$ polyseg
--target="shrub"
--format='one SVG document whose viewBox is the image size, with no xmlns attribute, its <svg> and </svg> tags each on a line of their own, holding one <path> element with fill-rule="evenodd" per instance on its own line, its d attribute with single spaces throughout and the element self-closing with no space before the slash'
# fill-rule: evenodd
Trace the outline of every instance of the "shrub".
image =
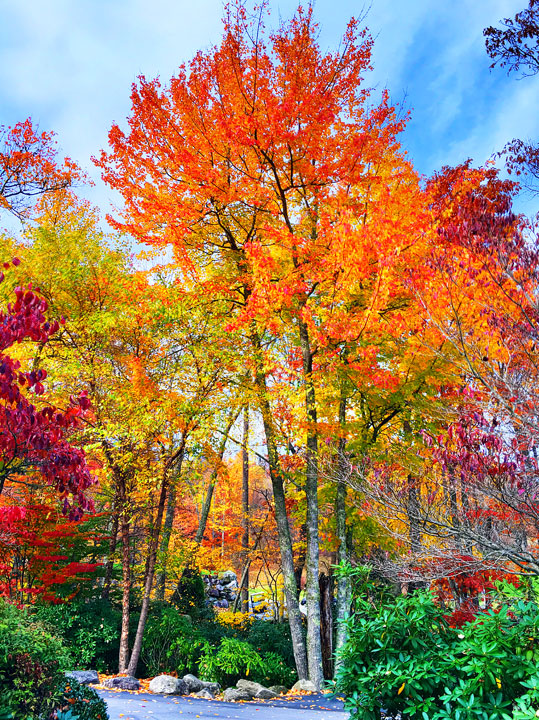
<svg viewBox="0 0 539 720">
<path fill-rule="evenodd" d="M 56 720 L 107 720 L 108 716 L 106 704 L 93 689 L 81 684 L 73 679 L 67 679 L 64 677 L 58 681 L 57 690 L 61 697 L 60 703 L 56 711 Z"/>
<path fill-rule="evenodd" d="M 261 656 L 247 643 L 234 638 L 224 637 L 216 651 L 209 643 L 205 643 L 202 656 L 199 663 L 199 675 L 204 679 L 219 682 L 223 687 L 235 684 L 238 679 L 249 677 L 256 680 L 264 672 L 264 664 Z"/>
<path fill-rule="evenodd" d="M 255 670 L 254 675 L 255 679 L 266 687 L 273 685 L 282 685 L 288 688 L 292 687 L 297 680 L 297 672 L 287 664 L 282 656 L 274 652 L 267 652 L 262 655 L 263 666 L 261 670 Z"/>
<path fill-rule="evenodd" d="M 518 599 L 508 605 L 485 612 L 459 629 L 450 628 L 431 594 L 426 590 L 407 596 L 398 596 L 380 606 L 361 598 L 357 599 L 355 614 L 347 621 L 349 637 L 340 657 L 336 680 L 336 691 L 347 696 L 346 705 L 352 716 L 366 720 L 379 720 L 381 709 L 412 719 L 431 720 L 508 720 L 513 717 L 523 720 L 535 716 L 539 694 L 539 676 L 536 671 L 539 654 L 535 647 L 539 640 L 539 609 L 535 603 Z"/>
<path fill-rule="evenodd" d="M 0 697 L 2 701 L 2 711 L 9 717 L 15 720 L 27 720 L 31 718 L 39 718 L 47 711 L 54 709 L 57 696 L 56 682 L 61 672 L 69 666 L 69 655 L 61 640 L 42 624 L 31 617 L 26 612 L 8 604 L 0 598 Z"/>
<path fill-rule="evenodd" d="M 175 608 L 164 603 L 154 603 L 151 607 L 145 630 L 141 654 L 141 659 L 145 666 L 148 674 L 153 676 L 165 672 L 176 672 L 180 675 L 196 671 L 197 664 L 201 656 L 203 645 L 203 639 L 200 633 L 188 618 L 179 614 Z"/>
<path fill-rule="evenodd" d="M 289 624 L 287 623 L 278 623 L 270 621 L 255 620 L 242 638 L 249 642 L 259 653 L 277 653 L 292 671 L 295 667 L 295 662 Z"/>
<path fill-rule="evenodd" d="M 72 668 L 95 669 L 100 672 L 107 672 L 115 669 L 118 657 L 121 616 L 121 611 L 107 601 L 95 599 L 90 601 L 73 602 L 59 605 L 46 605 L 36 606 L 35 616 L 55 629 L 69 648 Z"/>
</svg>

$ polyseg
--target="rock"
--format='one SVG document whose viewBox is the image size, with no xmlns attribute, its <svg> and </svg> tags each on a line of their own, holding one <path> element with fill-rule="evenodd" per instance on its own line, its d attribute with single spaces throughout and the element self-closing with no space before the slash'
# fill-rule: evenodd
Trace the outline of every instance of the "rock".
<svg viewBox="0 0 539 720">
<path fill-rule="evenodd" d="M 181 695 L 188 694 L 186 683 L 182 680 L 165 674 L 162 674 L 152 679 L 149 685 L 150 692 L 154 693 L 170 695 Z"/>
<path fill-rule="evenodd" d="M 288 689 L 287 687 L 280 685 L 273 685 L 275 686 L 270 686 L 269 689 L 278 695 L 282 694 L 287 693 Z"/>
<path fill-rule="evenodd" d="M 120 677 L 115 677 L 105 680 L 103 684 L 105 687 L 112 688 L 128 690 L 136 690 L 140 689 L 140 685 L 139 681 L 135 678 L 131 676 L 118 676 Z"/>
<path fill-rule="evenodd" d="M 236 574 L 232 571 L 228 571 L 220 572 L 218 578 L 219 576 L 219 581 L 223 584 L 229 584 L 235 582 L 237 583 L 237 578 Z"/>
<path fill-rule="evenodd" d="M 253 696 L 257 699 L 272 699 L 276 697 L 277 697 L 277 693 L 276 693 L 268 688 L 263 687 Z"/>
<path fill-rule="evenodd" d="M 296 692 L 298 691 L 315 693 L 316 689 L 315 685 L 310 681 L 305 679 L 300 679 L 293 686 L 291 690 Z"/>
<path fill-rule="evenodd" d="M 252 698 L 251 694 L 242 689 L 234 688 L 227 688 L 224 692 L 224 701 L 231 702 L 236 702 L 240 701 L 251 700 Z"/>
<path fill-rule="evenodd" d="M 208 593 L 208 596 L 212 598 L 219 598 L 220 594 L 218 590 L 214 588 L 211 588 Z"/>
<path fill-rule="evenodd" d="M 214 699 L 215 696 L 206 688 L 203 688 L 203 689 L 195 693 L 195 697 L 207 699 Z"/>
<path fill-rule="evenodd" d="M 70 671 L 65 673 L 66 677 L 73 679 L 79 682 L 80 684 L 87 685 L 91 683 L 99 683 L 99 677 L 97 672 L 93 670 L 88 671 Z"/>
<path fill-rule="evenodd" d="M 201 681 L 203 685 L 203 689 L 207 690 L 211 693 L 215 695 L 219 694 L 221 690 L 221 687 L 219 683 L 206 681 Z"/>
<path fill-rule="evenodd" d="M 251 681 L 245 679 L 241 679 L 237 681 L 236 687 L 237 688 L 250 694 L 251 698 L 256 696 L 257 693 L 264 688 L 261 684 Z"/>
<path fill-rule="evenodd" d="M 204 683 L 200 679 L 195 676 L 191 674 L 187 674 L 183 676 L 183 680 L 187 686 L 188 694 L 200 692 L 205 687 Z"/>
</svg>

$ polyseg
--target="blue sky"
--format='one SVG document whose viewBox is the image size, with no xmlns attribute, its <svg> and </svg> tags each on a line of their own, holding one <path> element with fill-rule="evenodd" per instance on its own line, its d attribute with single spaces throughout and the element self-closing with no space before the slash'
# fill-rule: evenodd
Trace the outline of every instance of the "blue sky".
<svg viewBox="0 0 539 720">
<path fill-rule="evenodd" d="M 222 0 L 28 0 L 0 0 L 0 125 L 9 125 L 30 116 L 44 129 L 56 131 L 61 150 L 85 167 L 98 183 L 89 197 L 106 211 L 110 196 L 89 159 L 106 145 L 107 134 L 112 122 L 124 123 L 129 111 L 130 86 L 139 74 L 168 80 L 181 62 L 189 60 L 196 50 L 217 42 L 221 32 Z M 369 84 L 389 89 L 394 102 L 404 103 L 413 115 L 402 141 L 419 172 L 429 174 L 444 164 L 455 164 L 471 156 L 479 164 L 514 137 L 539 139 L 539 77 L 517 80 L 498 69 L 490 71 L 482 35 L 483 28 L 522 9 L 528 0 L 455 0 L 451 3 L 434 0 L 373 0 L 365 22 L 375 39 L 374 68 Z M 335 48 L 350 16 L 361 15 L 366 6 L 355 0 L 317 0 L 314 11 L 321 28 L 321 46 Z M 269 0 L 274 23 L 292 13 L 297 3 L 290 0 Z"/>
</svg>

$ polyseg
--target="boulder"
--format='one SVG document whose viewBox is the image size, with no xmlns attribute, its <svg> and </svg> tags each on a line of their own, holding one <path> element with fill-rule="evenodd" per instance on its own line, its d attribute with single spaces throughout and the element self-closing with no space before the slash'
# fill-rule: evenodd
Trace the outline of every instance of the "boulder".
<svg viewBox="0 0 539 720">
<path fill-rule="evenodd" d="M 183 695 L 188 694 L 187 686 L 184 680 L 176 678 L 169 675 L 163 674 L 153 678 L 149 685 L 150 692 L 158 694 L 175 695 Z"/>
<path fill-rule="evenodd" d="M 304 679 L 300 679 L 292 686 L 292 691 L 297 692 L 299 691 L 315 693 L 317 691 L 315 685 L 311 681 Z"/>
<path fill-rule="evenodd" d="M 273 685 L 275 686 L 270 686 L 269 689 L 278 695 L 282 694 L 287 693 L 288 689 L 287 687 L 280 685 Z"/>
<path fill-rule="evenodd" d="M 240 701 L 251 700 L 252 698 L 251 694 L 242 689 L 236 688 L 227 688 L 224 692 L 224 701 L 231 702 L 236 702 Z"/>
<path fill-rule="evenodd" d="M 203 689 L 195 693 L 195 697 L 206 699 L 214 699 L 215 696 L 206 688 L 203 688 Z"/>
<path fill-rule="evenodd" d="M 131 676 L 120 676 L 116 677 L 110 678 L 104 681 L 103 685 L 108 688 L 122 689 L 125 690 L 140 690 L 140 685 L 139 681 L 135 678 Z"/>
<path fill-rule="evenodd" d="M 183 680 L 187 686 L 188 694 L 196 693 L 204 689 L 204 683 L 200 679 L 195 676 L 191 674 L 183 675 Z"/>
<path fill-rule="evenodd" d="M 237 680 L 236 688 L 237 688 L 250 694 L 251 698 L 255 697 L 260 690 L 264 689 L 262 685 L 258 683 L 244 679 Z"/>
<path fill-rule="evenodd" d="M 229 571 L 220 572 L 218 578 L 219 576 L 219 583 L 224 584 L 237 583 L 237 577 L 234 572 L 229 570 Z"/>
<path fill-rule="evenodd" d="M 97 671 L 92 670 L 88 671 L 70 671 L 65 673 L 66 677 L 73 679 L 77 681 L 81 684 L 86 685 L 93 683 L 99 683 L 99 677 Z"/>
<path fill-rule="evenodd" d="M 215 695 L 219 694 L 221 690 L 221 685 L 220 687 L 219 683 L 206 681 L 202 681 L 203 686 L 204 687 L 202 688 L 207 690 L 214 695 Z"/>
<path fill-rule="evenodd" d="M 268 688 L 262 687 L 261 688 L 254 696 L 257 699 L 266 699 L 264 700 L 271 699 L 277 697 L 277 693 Z"/>
</svg>

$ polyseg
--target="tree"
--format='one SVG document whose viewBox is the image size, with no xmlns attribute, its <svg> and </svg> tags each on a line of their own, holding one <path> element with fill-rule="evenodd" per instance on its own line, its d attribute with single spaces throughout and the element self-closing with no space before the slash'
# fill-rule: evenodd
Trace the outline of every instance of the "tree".
<svg viewBox="0 0 539 720">
<path fill-rule="evenodd" d="M 491 26 L 487 27 L 483 32 L 487 52 L 493 61 L 491 68 L 494 68 L 498 63 L 502 68 L 507 67 L 509 72 L 521 73 L 521 78 L 539 73 L 539 4 L 538 0 L 529 0 L 528 8 L 516 14 L 514 19 L 506 18 L 502 22 L 502 29 Z"/>
<path fill-rule="evenodd" d="M 502 29 L 490 26 L 484 30 L 486 49 L 489 56 L 493 59 L 492 68 L 498 65 L 503 68 L 508 68 L 508 72 L 519 74 L 521 78 L 533 76 L 539 72 L 539 1 L 529 0 L 528 8 L 516 14 L 514 19 L 506 18 L 502 21 Z M 517 175 L 526 187 L 535 194 L 539 192 L 536 184 L 539 177 L 539 148 L 535 142 L 521 139 L 512 139 L 500 154 L 506 156 L 508 170 Z"/>
<path fill-rule="evenodd" d="M 343 339 L 370 332 L 380 325 L 381 312 L 390 318 L 403 257 L 421 236 L 421 195 L 415 175 L 400 154 L 395 135 L 403 128 L 385 94 L 380 104 L 371 108 L 361 80 L 369 65 L 372 42 L 353 20 L 346 31 L 340 52 L 323 54 L 319 49 L 311 10 L 298 10 L 294 18 L 265 40 L 262 17 L 250 21 L 242 2 L 229 9 L 222 45 L 199 55 L 163 89 L 159 81 L 141 78 L 133 90 L 129 134 L 114 125 L 109 136 L 111 151 L 98 159 L 105 180 L 124 196 L 123 217 L 113 223 L 153 246 L 171 243 L 187 287 L 203 288 L 213 303 L 218 298 L 228 306 L 227 329 L 251 344 L 249 361 L 258 409 L 263 419 L 275 505 L 287 602 L 299 676 L 308 674 L 303 647 L 280 445 L 273 409 L 272 347 L 276 342 L 293 344 L 293 367 L 303 395 L 302 428 L 304 435 L 307 550 L 308 673 L 317 686 L 322 683 L 318 575 L 318 470 L 320 402 L 317 395 L 318 356 L 328 344 L 327 334 Z M 351 326 L 349 308 L 354 294 L 357 311 Z M 415 214 L 407 212 L 418 200 L 419 206 Z"/>
<path fill-rule="evenodd" d="M 37 132 L 30 118 L 11 127 L 0 126 L 0 208 L 9 211 L 21 220 L 27 218 L 30 210 L 37 198 L 45 194 L 51 194 L 68 187 L 82 176 L 77 165 L 67 158 L 59 165 L 54 138 L 54 134 L 50 132 Z"/>
<path fill-rule="evenodd" d="M 46 318 L 47 302 L 35 292 L 30 284 L 26 290 L 20 286 L 15 288 L 15 301 L 8 304 L 7 310 L 0 313 L 0 445 L 2 456 L 2 466 L 0 472 L 0 494 L 4 488 L 6 481 L 22 481 L 24 475 L 30 471 L 38 473 L 42 481 L 55 488 L 63 503 L 63 510 L 73 518 L 80 517 L 84 510 L 91 509 L 92 503 L 85 493 L 93 482 L 87 467 L 84 452 L 70 445 L 65 437 L 77 424 L 90 405 L 87 395 L 71 396 L 69 407 L 64 411 L 48 406 L 37 408 L 32 396 L 37 400 L 44 391 L 43 383 L 48 373 L 40 367 L 26 370 L 8 352 L 17 343 L 27 340 L 45 346 L 59 329 L 58 321 L 49 322 Z M 15 258 L 12 265 L 18 266 L 21 261 Z M 9 268 L 10 263 L 6 262 L 4 268 Z M 0 280 L 5 279 L 2 272 Z"/>
<path fill-rule="evenodd" d="M 397 435 L 394 448 L 385 463 L 371 457 L 357 474 L 363 477 L 362 490 L 373 502 L 373 510 L 403 545 L 412 551 L 406 563 L 397 563 L 400 572 L 412 578 L 470 574 L 486 570 L 516 570 L 524 574 L 537 574 L 537 422 L 537 284 L 539 267 L 537 241 L 522 218 L 513 215 L 511 201 L 516 189 L 513 183 L 501 180 L 494 168 L 473 169 L 468 165 L 445 169 L 428 182 L 432 209 L 438 233 L 428 260 L 432 279 L 414 286 L 424 308 L 428 334 L 423 337 L 445 365 L 453 368 L 453 374 L 441 388 L 436 405 L 414 421 L 410 433 Z M 430 413 L 433 421 L 425 424 Z M 410 489 L 415 497 L 410 503 Z"/>
</svg>

